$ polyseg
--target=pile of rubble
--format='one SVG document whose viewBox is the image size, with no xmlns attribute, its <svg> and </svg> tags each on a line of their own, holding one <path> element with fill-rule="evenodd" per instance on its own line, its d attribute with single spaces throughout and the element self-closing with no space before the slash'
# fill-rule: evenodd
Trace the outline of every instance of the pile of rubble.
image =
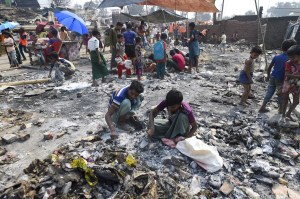
<svg viewBox="0 0 300 199">
<path fill-rule="evenodd" d="M 242 62 L 243 58 L 231 54 L 220 56 L 211 52 L 209 61 L 203 61 L 201 73 L 195 74 L 187 74 L 183 73 L 169 74 L 165 81 L 155 81 L 151 75 L 144 77 L 145 98 L 138 116 L 147 124 L 149 109 L 158 104 L 168 90 L 174 87 L 183 92 L 184 98 L 193 109 L 199 129 L 196 137 L 209 145 L 217 148 L 224 164 L 221 170 L 210 173 L 201 168 L 194 160 L 159 142 L 155 142 L 147 138 L 145 129 L 130 133 L 119 130 L 118 140 L 112 140 L 105 124 L 104 118 L 110 93 L 118 88 L 129 84 L 131 80 L 114 80 L 97 88 L 92 88 L 87 84 L 90 74 L 83 66 L 74 78 L 60 87 L 50 84 L 17 87 L 3 90 L 0 100 L 7 107 L 16 107 L 2 111 L 0 136 L 2 140 L 0 158 L 8 156 L 13 146 L 17 146 L 20 132 L 30 132 L 30 136 L 25 143 L 39 142 L 39 148 L 53 148 L 52 153 L 45 158 L 39 158 L 19 167 L 25 170 L 16 179 L 0 172 L 1 185 L 0 198 L 131 198 L 240 198 L 299 198 L 300 171 L 299 150 L 300 137 L 299 122 L 279 124 L 275 113 L 276 105 L 271 106 L 271 115 L 256 113 L 260 101 L 258 97 L 264 95 L 266 83 L 259 81 L 255 81 L 254 92 L 256 97 L 248 108 L 238 106 L 240 88 L 236 81 L 236 69 Z M 15 135 L 15 142 L 7 142 L 7 130 L 14 126 L 18 129 L 11 133 Z M 2 171 L 11 171 L 14 160 L 0 165 Z M 31 71 L 27 76 L 41 78 L 43 71 Z M 30 92 L 38 89 L 46 91 L 26 96 Z M 257 71 L 255 79 L 260 80 L 263 75 Z M 15 76 L 12 80 L 20 80 L 25 76 Z M 17 153 L 15 159 L 20 157 Z M 247 52 L 242 56 L 247 57 Z"/>
<path fill-rule="evenodd" d="M 36 17 L 41 16 L 40 14 L 36 12 L 29 9 L 12 7 L 8 7 L 2 4 L 0 4 L 0 11 L 1 9 L 0 18 L 0 22 L 4 22 L 7 19 L 11 21 L 17 21 L 21 24 L 23 25 L 32 23 Z"/>
</svg>

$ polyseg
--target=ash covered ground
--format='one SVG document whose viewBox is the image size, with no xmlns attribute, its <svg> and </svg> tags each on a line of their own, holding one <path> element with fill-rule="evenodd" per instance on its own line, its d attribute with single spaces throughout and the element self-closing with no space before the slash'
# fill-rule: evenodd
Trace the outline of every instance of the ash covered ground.
<svg viewBox="0 0 300 199">
<path fill-rule="evenodd" d="M 101 84 L 97 87 L 91 87 L 91 66 L 88 58 L 83 58 L 76 64 L 77 70 L 73 78 L 64 82 L 60 87 L 52 83 L 38 84 L 10 87 L 0 91 L 1 110 L 0 135 L 1 139 L 0 154 L 0 198 L 7 198 L 276 198 L 299 198 L 300 182 L 299 146 L 300 138 L 299 121 L 282 125 L 278 124 L 279 117 L 275 100 L 270 105 L 270 112 L 266 114 L 258 114 L 258 110 L 264 96 L 267 84 L 264 80 L 262 70 L 258 67 L 265 62 L 257 62 L 254 77 L 255 82 L 252 88 L 255 98 L 250 100 L 250 107 L 242 107 L 238 105 L 242 88 L 237 82 L 238 74 L 250 52 L 248 47 L 233 47 L 221 56 L 219 50 L 210 46 L 204 46 L 200 61 L 201 68 L 200 73 L 171 73 L 163 80 L 157 80 L 150 74 L 144 74 L 142 82 L 145 86 L 144 100 L 138 114 L 147 127 L 149 110 L 165 98 L 166 93 L 174 87 L 184 94 L 184 101 L 189 102 L 195 114 L 198 126 L 197 137 L 207 144 L 216 147 L 224 162 L 222 170 L 210 174 L 200 167 L 191 159 L 161 143 L 152 141 L 147 138 L 146 129 L 129 133 L 119 130 L 119 139 L 112 141 L 104 119 L 110 95 L 114 90 L 130 84 L 131 80 L 117 79 L 115 74 L 109 77 L 110 82 Z M 1 82 L 6 82 L 47 78 L 48 71 L 24 66 L 19 69 L 1 71 Z M 94 187 L 87 182 L 84 169 L 72 169 L 69 164 L 80 157 L 84 158 L 96 177 Z M 130 153 L 137 161 L 135 168 L 126 165 L 126 158 Z M 274 54 L 268 55 L 269 62 Z M 109 58 L 109 54 L 104 55 Z"/>
</svg>

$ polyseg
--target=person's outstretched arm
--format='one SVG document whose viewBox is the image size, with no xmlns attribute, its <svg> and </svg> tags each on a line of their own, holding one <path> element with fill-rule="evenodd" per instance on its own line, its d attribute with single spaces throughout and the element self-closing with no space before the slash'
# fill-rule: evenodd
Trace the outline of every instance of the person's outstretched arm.
<svg viewBox="0 0 300 199">
<path fill-rule="evenodd" d="M 191 125 L 192 127 L 186 137 L 187 138 L 194 136 L 195 133 L 197 129 L 197 124 L 195 120 Z"/>
<path fill-rule="evenodd" d="M 149 117 L 149 128 L 148 133 L 147 131 L 149 137 L 152 137 L 154 134 L 155 129 L 154 124 L 154 119 L 157 115 L 159 112 L 160 111 L 156 108 L 152 109 L 154 110 L 151 110 Z"/>
<path fill-rule="evenodd" d="M 111 138 L 113 139 L 117 138 L 116 130 L 114 125 L 112 121 L 112 117 L 113 113 L 118 109 L 116 107 L 112 105 L 113 106 L 110 106 L 106 114 L 105 115 L 105 119 L 108 126 L 111 132 Z"/>
</svg>

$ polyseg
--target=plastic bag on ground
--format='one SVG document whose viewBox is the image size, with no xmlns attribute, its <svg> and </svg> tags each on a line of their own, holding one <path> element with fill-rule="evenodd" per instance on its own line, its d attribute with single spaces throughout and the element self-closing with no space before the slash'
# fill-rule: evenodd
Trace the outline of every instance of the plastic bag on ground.
<svg viewBox="0 0 300 199">
<path fill-rule="evenodd" d="M 221 169 L 223 165 L 223 159 L 220 157 L 216 147 L 207 145 L 199 139 L 198 139 L 194 136 L 193 136 L 177 143 L 176 147 L 180 152 L 189 157 L 195 160 L 199 166 L 200 166 L 209 172 L 215 172 Z"/>
<path fill-rule="evenodd" d="M 136 159 L 132 156 L 134 155 L 129 154 L 126 158 L 126 164 L 131 167 L 135 167 L 137 163 Z"/>
</svg>

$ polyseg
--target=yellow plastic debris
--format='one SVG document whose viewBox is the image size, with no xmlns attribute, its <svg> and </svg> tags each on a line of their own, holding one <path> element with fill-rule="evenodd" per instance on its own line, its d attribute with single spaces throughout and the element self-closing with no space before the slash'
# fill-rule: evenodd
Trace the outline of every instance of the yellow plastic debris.
<svg viewBox="0 0 300 199">
<path fill-rule="evenodd" d="M 98 181 L 97 178 L 94 173 L 92 169 L 87 167 L 87 161 L 84 159 L 80 157 L 81 158 L 77 158 L 72 161 L 71 166 L 73 168 L 79 168 L 83 170 L 85 175 L 85 178 L 88 183 L 90 186 L 94 186 L 96 185 Z"/>
<path fill-rule="evenodd" d="M 78 158 L 74 159 L 72 163 L 71 162 L 71 167 L 74 168 L 79 168 L 85 170 L 87 167 L 87 161 L 84 159 L 80 157 L 81 158 Z"/>
<path fill-rule="evenodd" d="M 86 168 L 85 173 L 85 178 L 88 183 L 90 186 L 94 186 L 96 185 L 98 181 L 97 182 L 97 178 L 94 173 L 92 169 L 88 168 Z"/>
<path fill-rule="evenodd" d="M 126 158 L 126 164 L 131 167 L 132 167 L 136 166 L 137 162 L 135 158 L 134 159 L 133 155 L 129 154 Z"/>
</svg>

